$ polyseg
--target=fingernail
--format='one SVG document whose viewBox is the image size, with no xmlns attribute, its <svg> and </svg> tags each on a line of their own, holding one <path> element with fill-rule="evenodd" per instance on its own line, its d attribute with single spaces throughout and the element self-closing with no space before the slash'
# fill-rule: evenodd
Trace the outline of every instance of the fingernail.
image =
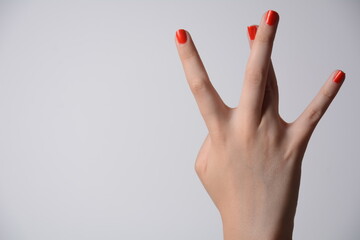
<svg viewBox="0 0 360 240">
<path fill-rule="evenodd" d="M 182 44 L 186 43 L 187 39 L 187 35 L 185 30 L 183 29 L 179 29 L 178 31 L 177 29 L 176 36 L 178 43 Z"/>
<path fill-rule="evenodd" d="M 267 12 L 266 19 L 266 23 L 269 25 L 273 25 L 278 21 L 279 17 L 278 13 L 276 11 L 270 10 Z"/>
<path fill-rule="evenodd" d="M 345 74 L 343 71 L 339 70 L 336 74 L 334 78 L 333 79 L 334 82 L 336 83 L 340 83 L 344 81 L 346 75 Z"/>
<path fill-rule="evenodd" d="M 255 25 L 250 26 L 246 27 L 248 28 L 248 32 L 250 40 L 254 40 L 256 35 L 257 30 L 257 26 Z"/>
</svg>

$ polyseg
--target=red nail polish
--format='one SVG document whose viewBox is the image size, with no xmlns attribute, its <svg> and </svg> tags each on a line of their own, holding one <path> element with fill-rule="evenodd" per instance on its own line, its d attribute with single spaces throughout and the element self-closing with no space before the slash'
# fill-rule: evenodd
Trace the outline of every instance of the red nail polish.
<svg viewBox="0 0 360 240">
<path fill-rule="evenodd" d="M 335 83 L 341 83 L 345 78 L 345 73 L 343 71 L 339 70 L 336 74 L 333 80 Z"/>
<path fill-rule="evenodd" d="M 278 21 L 279 17 L 278 13 L 276 11 L 270 10 L 267 12 L 266 19 L 266 23 L 269 25 L 273 25 Z"/>
<path fill-rule="evenodd" d="M 176 35 L 177 41 L 181 44 L 182 44 L 186 43 L 187 39 L 187 35 L 185 30 L 183 29 L 179 29 L 178 31 L 177 29 Z"/>
<path fill-rule="evenodd" d="M 254 40 L 256 35 L 257 30 L 257 26 L 255 25 L 251 25 L 253 26 L 248 26 L 248 32 L 250 40 Z"/>
</svg>

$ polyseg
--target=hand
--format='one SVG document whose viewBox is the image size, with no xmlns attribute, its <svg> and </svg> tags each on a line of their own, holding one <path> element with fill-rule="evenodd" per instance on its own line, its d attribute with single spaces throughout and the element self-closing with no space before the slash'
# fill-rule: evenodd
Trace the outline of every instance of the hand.
<svg viewBox="0 0 360 240">
<path fill-rule="evenodd" d="M 263 15 L 259 27 L 253 26 L 248 28 L 249 32 L 251 51 L 246 68 L 243 88 L 238 106 L 234 108 L 228 107 L 222 100 L 211 83 L 189 33 L 184 30 L 178 30 L 176 34 L 176 44 L 188 83 L 196 101 L 209 132 L 201 148 L 196 160 L 195 169 L 201 181 L 220 213 L 223 222 L 224 234 L 225 239 L 292 239 L 293 224 L 297 203 L 301 172 L 301 163 L 309 140 L 315 127 L 336 95 L 346 75 L 340 70 L 334 71 L 313 100 L 299 117 L 293 123 L 287 123 L 279 116 L 278 107 L 278 94 L 277 83 L 273 67 L 270 58 L 274 39 L 280 16 L 274 11 L 269 11 Z"/>
</svg>

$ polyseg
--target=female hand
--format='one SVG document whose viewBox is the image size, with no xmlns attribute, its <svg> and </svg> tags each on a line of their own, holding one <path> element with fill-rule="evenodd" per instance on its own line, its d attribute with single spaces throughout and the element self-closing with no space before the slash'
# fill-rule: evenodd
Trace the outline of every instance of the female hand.
<svg viewBox="0 0 360 240">
<path fill-rule="evenodd" d="M 316 96 L 301 115 L 293 123 L 287 123 L 279 116 L 278 107 L 278 94 L 277 83 L 273 67 L 270 58 L 274 39 L 280 15 L 271 10 L 263 15 L 259 27 L 255 26 L 248 27 L 250 40 L 251 50 L 246 69 L 240 101 L 237 107 L 233 108 L 228 107 L 222 100 L 211 83 L 189 33 L 183 29 L 176 31 L 176 44 L 188 83 L 196 101 L 209 132 L 201 148 L 196 160 L 195 169 L 202 183 L 221 214 L 224 231 L 224 239 L 291 239 L 300 183 L 301 163 L 309 140 L 315 127 L 336 95 L 346 75 L 340 70 L 334 71 Z"/>
</svg>

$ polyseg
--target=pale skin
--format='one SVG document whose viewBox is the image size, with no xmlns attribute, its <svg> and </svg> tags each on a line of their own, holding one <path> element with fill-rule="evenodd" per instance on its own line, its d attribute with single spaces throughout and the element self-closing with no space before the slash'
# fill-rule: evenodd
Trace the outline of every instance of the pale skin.
<svg viewBox="0 0 360 240">
<path fill-rule="evenodd" d="M 335 70 L 329 77 L 320 90 L 304 111 L 295 121 L 288 123 L 281 118 L 278 111 L 279 97 L 276 78 L 270 57 L 278 22 L 273 25 L 266 24 L 266 14 L 264 14 L 260 23 L 254 40 L 249 40 L 251 49 L 244 75 L 243 86 L 239 103 L 235 108 L 228 107 L 223 101 L 211 83 L 207 73 L 189 33 L 186 31 L 187 41 L 181 44 L 175 39 L 176 44 L 187 80 L 208 130 L 208 134 L 203 143 L 196 159 L 195 168 L 197 174 L 221 215 L 225 240 L 253 240 L 292 239 L 293 230 L 300 182 L 302 160 L 309 140 L 315 128 L 336 95 L 343 82 L 333 82 L 340 70 Z"/>
</svg>

